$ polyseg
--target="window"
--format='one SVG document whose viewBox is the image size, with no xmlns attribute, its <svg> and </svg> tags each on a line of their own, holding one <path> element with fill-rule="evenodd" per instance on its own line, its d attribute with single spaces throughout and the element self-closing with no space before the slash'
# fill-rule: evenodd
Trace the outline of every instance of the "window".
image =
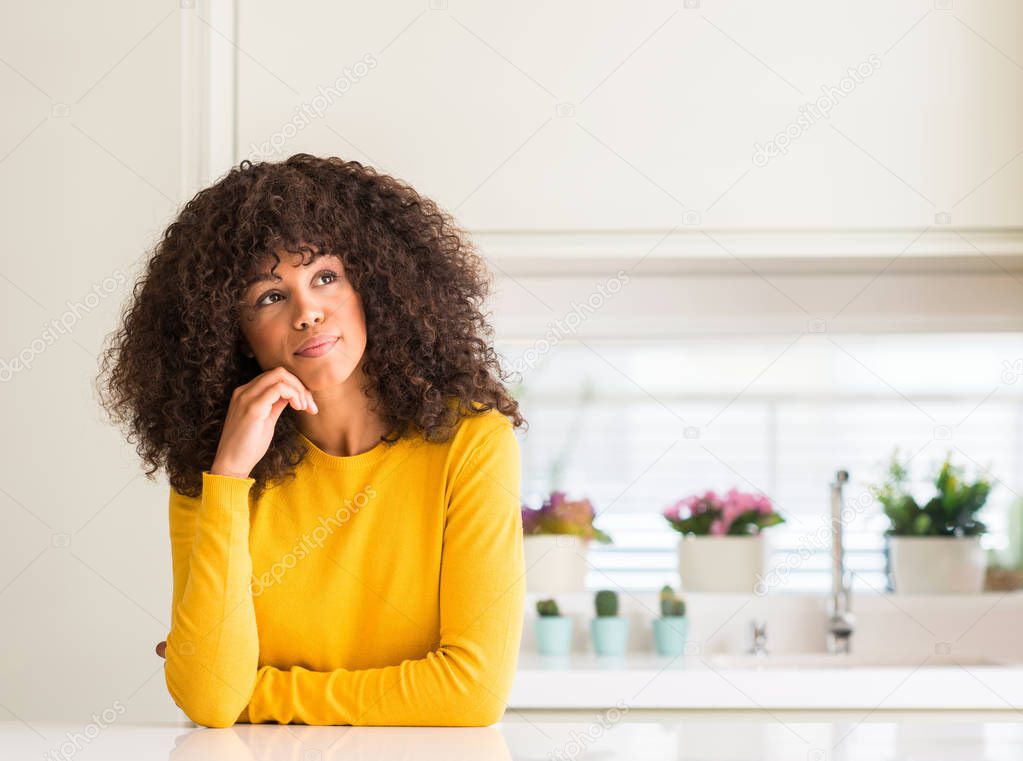
<svg viewBox="0 0 1023 761">
<path fill-rule="evenodd" d="M 564 340 L 528 368 L 517 364 L 532 346 L 524 342 L 497 344 L 508 368 L 522 370 L 522 384 L 516 392 L 531 428 L 521 439 L 524 501 L 535 508 L 553 487 L 593 500 L 599 526 L 614 536 L 614 545 L 593 545 L 588 590 L 616 584 L 626 589 L 649 590 L 677 582 L 676 535 L 660 515 L 661 509 L 679 497 L 709 488 L 762 491 L 773 499 L 788 521 L 768 530 L 773 551 L 768 566 L 792 568 L 778 591 L 825 590 L 830 587 L 830 543 L 820 540 L 830 512 L 830 484 L 839 468 L 850 472 L 843 500 L 857 515 L 846 529 L 847 554 L 856 589 L 887 589 L 883 534 L 888 522 L 865 488 L 878 481 L 895 446 L 912 461 L 911 473 L 923 491 L 947 452 L 972 475 L 985 474 L 995 484 L 982 518 L 990 528 L 983 545 L 999 551 L 1008 545 L 1007 514 L 1023 489 L 1023 359 L 1023 333 L 838 334 L 712 336 L 641 342 Z M 794 567 L 785 555 L 811 549 L 810 558 Z"/>
</svg>

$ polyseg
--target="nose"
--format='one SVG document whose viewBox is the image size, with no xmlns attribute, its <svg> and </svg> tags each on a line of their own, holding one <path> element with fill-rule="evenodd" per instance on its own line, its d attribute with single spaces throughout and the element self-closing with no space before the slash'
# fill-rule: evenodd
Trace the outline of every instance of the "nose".
<svg viewBox="0 0 1023 761">
<path fill-rule="evenodd" d="M 313 324 L 318 324 L 323 321 L 325 315 L 322 307 L 318 305 L 313 297 L 309 296 L 295 298 L 293 303 L 296 305 L 296 315 L 294 325 L 295 329 L 304 330 L 310 328 Z"/>
</svg>

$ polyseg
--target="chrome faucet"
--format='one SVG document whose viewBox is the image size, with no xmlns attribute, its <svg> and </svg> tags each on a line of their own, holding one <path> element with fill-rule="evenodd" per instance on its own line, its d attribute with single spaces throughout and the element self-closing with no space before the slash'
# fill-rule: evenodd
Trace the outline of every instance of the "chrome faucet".
<svg viewBox="0 0 1023 761">
<path fill-rule="evenodd" d="M 750 646 L 748 653 L 754 655 L 763 656 L 767 656 L 767 644 L 766 621 L 755 619 L 750 619 Z"/>
<path fill-rule="evenodd" d="M 854 628 L 854 617 L 850 610 L 851 583 L 847 578 L 844 559 L 843 526 L 842 522 L 843 486 L 849 479 L 848 471 L 839 470 L 831 487 L 832 571 L 832 587 L 829 608 L 828 631 L 828 652 L 833 653 L 849 653 L 851 648 L 851 638 Z"/>
</svg>

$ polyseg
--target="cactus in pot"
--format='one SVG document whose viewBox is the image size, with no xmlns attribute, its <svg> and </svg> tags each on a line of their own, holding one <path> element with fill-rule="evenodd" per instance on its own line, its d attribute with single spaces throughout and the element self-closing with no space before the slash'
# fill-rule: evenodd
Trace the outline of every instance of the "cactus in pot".
<svg viewBox="0 0 1023 761">
<path fill-rule="evenodd" d="M 666 584 L 661 590 L 659 595 L 661 612 L 661 617 L 683 617 L 685 614 L 685 604 L 683 600 L 677 597 L 672 586 Z"/>
<path fill-rule="evenodd" d="M 542 617 L 557 617 L 561 615 L 556 600 L 552 599 L 547 599 L 545 600 L 538 600 L 536 606 L 538 615 Z"/>
<path fill-rule="evenodd" d="M 683 652 L 687 629 L 686 608 L 684 600 L 678 598 L 670 585 L 666 585 L 661 589 L 659 597 L 660 601 L 661 617 L 653 620 L 655 647 L 658 655 L 677 656 Z"/>
<path fill-rule="evenodd" d="M 617 593 L 611 590 L 599 590 L 595 596 L 595 603 L 596 615 L 599 617 L 613 617 L 618 615 L 619 607 L 619 602 Z"/>
<path fill-rule="evenodd" d="M 562 615 L 556 601 L 552 599 L 542 599 L 537 601 L 536 606 L 537 616 L 535 622 L 535 631 L 538 651 L 541 655 L 558 656 L 564 656 L 569 654 L 571 649 L 572 627 L 572 618 Z"/>
<path fill-rule="evenodd" d="M 599 655 L 624 655 L 627 646 L 629 622 L 627 618 L 619 615 L 619 601 L 617 593 L 612 590 L 601 590 L 596 593 L 594 600 L 596 616 L 591 622 L 591 636 L 595 652 Z"/>
</svg>

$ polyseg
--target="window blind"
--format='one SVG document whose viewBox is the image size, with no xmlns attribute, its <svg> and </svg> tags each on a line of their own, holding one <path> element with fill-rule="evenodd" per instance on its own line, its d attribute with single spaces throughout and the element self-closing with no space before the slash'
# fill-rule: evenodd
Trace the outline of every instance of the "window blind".
<svg viewBox="0 0 1023 761">
<path fill-rule="evenodd" d="M 853 588 L 887 590 L 883 533 L 888 522 L 867 488 L 883 478 L 889 456 L 897 446 L 902 460 L 910 459 L 915 491 L 926 496 L 934 473 L 947 452 L 973 476 L 983 474 L 995 484 L 982 516 L 989 528 L 983 546 L 1000 550 L 1007 544 L 1007 509 L 1023 490 L 1023 384 L 1010 371 L 1023 351 L 1021 333 L 801 336 L 710 336 L 640 342 L 565 340 L 541 354 L 529 342 L 499 342 L 498 353 L 522 382 L 513 389 L 531 426 L 521 437 L 524 501 L 535 508 L 553 488 L 591 499 L 598 515 L 596 523 L 615 538 L 612 545 L 592 545 L 587 588 L 655 589 L 666 583 L 677 585 L 676 537 L 659 512 L 671 502 L 699 490 L 736 488 L 768 494 L 787 521 L 769 529 L 772 591 L 827 590 L 830 586 L 830 484 L 839 468 L 851 473 L 843 497 L 850 519 L 845 528 L 848 567 L 854 571 Z"/>
</svg>

